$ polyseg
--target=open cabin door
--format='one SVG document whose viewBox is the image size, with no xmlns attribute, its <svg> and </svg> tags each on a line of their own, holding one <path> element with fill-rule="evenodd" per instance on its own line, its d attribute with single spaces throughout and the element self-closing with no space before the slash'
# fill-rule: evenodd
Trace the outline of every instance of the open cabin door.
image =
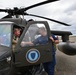
<svg viewBox="0 0 76 75">
<path fill-rule="evenodd" d="M 46 62 L 51 61 L 52 57 L 52 44 L 49 38 L 50 34 L 51 36 L 50 29 L 47 22 L 45 21 L 31 21 L 33 22 L 29 22 L 26 26 L 21 36 L 19 41 L 18 42 L 18 43 L 15 48 L 15 62 L 16 66 L 21 66 L 22 67 L 23 66 L 34 65 Z M 37 38 L 41 36 L 41 34 L 39 34 L 39 27 L 44 27 L 46 31 L 48 43 L 42 44 L 32 44 L 34 45 L 28 44 L 22 44 L 25 42 L 32 42 L 33 43 Z M 45 40 L 42 41 L 45 42 Z"/>
</svg>

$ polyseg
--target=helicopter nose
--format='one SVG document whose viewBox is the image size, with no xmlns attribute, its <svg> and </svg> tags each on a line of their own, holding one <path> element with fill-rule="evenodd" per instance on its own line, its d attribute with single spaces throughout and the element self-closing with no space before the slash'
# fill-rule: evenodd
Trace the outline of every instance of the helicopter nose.
<svg viewBox="0 0 76 75">
<path fill-rule="evenodd" d="M 68 55 L 76 55 L 76 43 L 68 43 L 64 42 L 59 44 L 58 45 L 58 50 Z"/>
</svg>

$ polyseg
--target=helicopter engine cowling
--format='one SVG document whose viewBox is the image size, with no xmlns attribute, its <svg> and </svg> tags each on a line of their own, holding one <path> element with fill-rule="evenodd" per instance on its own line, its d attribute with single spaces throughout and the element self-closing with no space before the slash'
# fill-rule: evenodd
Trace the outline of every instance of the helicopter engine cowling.
<svg viewBox="0 0 76 75">
<path fill-rule="evenodd" d="M 68 43 L 64 42 L 63 43 L 59 43 L 58 46 L 58 50 L 68 55 L 76 55 L 76 43 L 70 43 L 66 42 Z"/>
</svg>

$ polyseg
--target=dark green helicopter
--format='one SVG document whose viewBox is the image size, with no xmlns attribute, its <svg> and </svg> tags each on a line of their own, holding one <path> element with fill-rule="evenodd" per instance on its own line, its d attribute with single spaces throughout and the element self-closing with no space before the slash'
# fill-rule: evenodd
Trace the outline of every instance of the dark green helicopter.
<svg viewBox="0 0 76 75">
<path fill-rule="evenodd" d="M 36 73 L 40 75 L 41 75 L 42 71 L 43 70 L 41 64 L 39 67 L 39 63 L 40 65 L 41 63 L 50 61 L 52 58 L 52 50 L 51 52 L 52 47 L 52 43 L 49 38 L 50 34 L 53 33 L 53 34 L 62 36 L 63 43 L 60 43 L 58 46 L 59 50 L 68 55 L 76 55 L 76 46 L 75 48 L 76 44 L 74 42 L 73 44 L 66 41 L 70 40 L 69 39 L 69 35 L 72 35 L 72 33 L 67 31 L 56 31 L 50 30 L 49 26 L 47 22 L 48 21 L 36 21 L 32 20 L 26 21 L 26 19 L 19 18 L 20 15 L 25 15 L 37 17 L 49 20 L 66 26 L 70 26 L 71 25 L 55 20 L 40 16 L 31 14 L 28 14 L 26 11 L 34 7 L 35 7 L 45 4 L 56 1 L 59 1 L 57 0 L 47 0 L 30 6 L 28 7 L 19 9 L 16 7 L 13 9 L 0 9 L 0 12 L 5 12 L 9 14 L 1 19 L 0 20 L 0 75 L 36 75 Z M 21 43 L 24 41 L 28 42 L 33 41 L 38 37 L 41 35 L 38 32 L 38 28 L 42 26 L 45 27 L 46 31 L 47 31 L 48 39 L 49 40 L 48 44 L 44 45 L 24 45 L 24 47 Z M 14 35 L 13 32 L 14 32 L 14 28 L 19 28 L 21 29 L 21 33 L 18 40 L 16 45 L 15 46 L 13 51 L 13 49 L 12 44 L 13 46 L 12 41 Z M 12 17 L 16 16 L 15 17 L 15 18 Z"/>
</svg>

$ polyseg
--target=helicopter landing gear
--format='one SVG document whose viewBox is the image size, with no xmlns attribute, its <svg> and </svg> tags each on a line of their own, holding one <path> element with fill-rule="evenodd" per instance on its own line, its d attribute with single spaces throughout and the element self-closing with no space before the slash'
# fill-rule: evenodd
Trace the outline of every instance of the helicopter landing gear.
<svg viewBox="0 0 76 75">
<path fill-rule="evenodd" d="M 26 67 L 18 68 L 14 66 L 11 66 L 10 72 L 6 75 L 43 75 L 43 66 L 41 65 L 34 65 L 36 66 L 32 66 Z M 45 75 L 45 74 L 44 73 L 44 75 Z"/>
</svg>

